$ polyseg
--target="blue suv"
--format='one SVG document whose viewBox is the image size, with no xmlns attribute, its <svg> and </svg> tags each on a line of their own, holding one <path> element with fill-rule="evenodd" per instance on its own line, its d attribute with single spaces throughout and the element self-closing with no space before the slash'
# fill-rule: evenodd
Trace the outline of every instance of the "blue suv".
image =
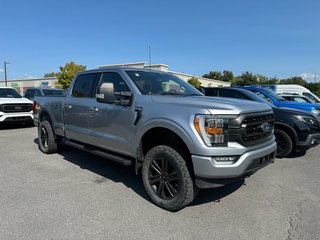
<svg viewBox="0 0 320 240">
<path fill-rule="evenodd" d="M 267 88 L 264 88 L 256 86 L 242 86 L 236 88 L 240 88 L 248 90 L 263 98 L 277 107 L 282 107 L 299 109 L 311 112 L 316 114 L 320 114 L 320 104 L 303 103 L 295 102 L 288 101 L 273 91 Z"/>
</svg>

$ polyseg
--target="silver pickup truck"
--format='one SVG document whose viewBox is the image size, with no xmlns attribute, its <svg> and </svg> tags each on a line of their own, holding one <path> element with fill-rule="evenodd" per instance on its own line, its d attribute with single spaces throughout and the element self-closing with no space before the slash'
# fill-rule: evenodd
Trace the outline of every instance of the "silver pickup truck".
<svg viewBox="0 0 320 240">
<path fill-rule="evenodd" d="M 273 134 L 274 116 L 271 108 L 264 104 L 250 101 L 239 101 L 234 99 L 205 97 L 197 90 L 187 83 L 175 76 L 164 72 L 129 68 L 105 68 L 78 73 L 74 78 L 66 97 L 44 97 L 36 99 L 35 120 L 38 125 L 39 147 L 41 151 L 48 154 L 57 152 L 61 142 L 74 147 L 96 154 L 125 165 L 133 165 L 137 174 L 141 172 L 146 191 L 155 204 L 170 211 L 179 210 L 193 201 L 199 188 L 211 188 L 225 185 L 244 178 L 254 173 L 274 160 L 276 149 L 275 139 Z"/>
</svg>

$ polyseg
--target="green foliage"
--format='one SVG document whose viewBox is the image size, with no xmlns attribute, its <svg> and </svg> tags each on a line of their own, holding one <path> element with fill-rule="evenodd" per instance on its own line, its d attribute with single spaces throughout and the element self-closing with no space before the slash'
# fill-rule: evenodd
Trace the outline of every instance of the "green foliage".
<svg viewBox="0 0 320 240">
<path fill-rule="evenodd" d="M 188 83 L 197 88 L 199 88 L 201 85 L 201 83 L 197 78 L 193 77 L 189 79 L 188 82 Z"/>
<path fill-rule="evenodd" d="M 295 84 L 303 86 L 306 86 L 307 84 L 307 82 L 303 79 L 300 77 L 290 77 L 292 78 L 284 79 L 280 80 L 280 84 Z"/>
<path fill-rule="evenodd" d="M 223 71 L 222 80 L 225 81 L 230 82 L 234 79 L 234 75 L 233 75 L 232 71 L 226 70 Z"/>
<path fill-rule="evenodd" d="M 86 66 L 82 65 L 79 65 L 73 62 L 68 62 L 70 63 L 66 63 L 64 67 L 61 67 L 60 65 L 60 72 L 58 76 L 58 84 L 64 89 L 68 89 L 70 85 L 73 78 L 76 74 L 78 72 L 86 70 Z"/>
<path fill-rule="evenodd" d="M 242 75 L 236 77 L 232 82 L 232 86 L 236 86 L 253 85 L 257 85 L 258 83 L 257 76 L 250 72 L 246 71 L 247 72 L 242 73 Z"/>
<path fill-rule="evenodd" d="M 203 75 L 204 78 L 208 78 L 216 80 L 222 80 L 223 78 L 223 76 L 221 72 L 217 71 L 211 71 L 208 73 Z"/>
<path fill-rule="evenodd" d="M 43 78 L 44 76 L 44 78 L 53 77 L 58 77 L 59 73 L 57 72 L 58 73 L 53 72 L 49 73 L 44 74 Z"/>
</svg>

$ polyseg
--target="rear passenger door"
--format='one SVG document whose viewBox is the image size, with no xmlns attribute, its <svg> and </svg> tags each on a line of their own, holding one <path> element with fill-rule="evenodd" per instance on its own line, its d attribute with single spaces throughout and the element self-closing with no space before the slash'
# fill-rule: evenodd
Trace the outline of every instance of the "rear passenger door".
<svg viewBox="0 0 320 240">
<path fill-rule="evenodd" d="M 131 155 L 131 138 L 134 119 L 134 106 L 123 106 L 119 104 L 119 100 L 124 97 L 120 97 L 120 92 L 131 92 L 131 91 L 121 74 L 121 73 L 113 71 L 102 73 L 99 84 L 98 83 L 97 88 L 103 83 L 114 83 L 115 103 L 111 104 L 107 103 L 103 103 L 96 101 L 92 107 L 90 117 L 89 116 L 90 141 L 93 145 L 116 152 L 127 155 Z"/>
<path fill-rule="evenodd" d="M 88 139 L 89 129 L 89 112 L 95 99 L 94 87 L 99 79 L 100 74 L 96 73 L 88 73 L 86 74 L 82 74 L 77 77 L 72 87 L 71 94 L 66 97 L 65 102 L 63 108 L 64 115 L 65 131 L 66 137 L 75 140 L 82 142 L 89 143 L 89 137 Z"/>
</svg>

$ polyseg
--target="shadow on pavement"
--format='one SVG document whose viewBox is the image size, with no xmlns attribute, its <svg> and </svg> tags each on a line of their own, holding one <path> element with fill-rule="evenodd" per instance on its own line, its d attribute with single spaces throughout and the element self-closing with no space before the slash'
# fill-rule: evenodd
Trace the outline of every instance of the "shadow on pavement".
<svg viewBox="0 0 320 240">
<path fill-rule="evenodd" d="M 26 128 L 30 128 L 34 127 L 33 121 L 32 123 L 1 123 L 0 126 L 0 130 L 8 130 L 17 129 Z"/>
<path fill-rule="evenodd" d="M 129 188 L 130 188 L 138 194 L 143 198 L 151 202 L 151 201 L 144 188 L 142 180 L 141 175 L 136 175 L 133 167 L 126 167 L 98 156 L 79 150 L 72 148 L 73 147 L 64 146 L 62 151 L 58 153 L 67 161 L 74 164 L 79 166 L 80 168 L 88 170 L 95 173 L 100 176 L 93 181 L 98 184 L 103 182 L 110 181 L 122 183 Z M 223 198 L 229 195 L 234 192 L 238 189 L 244 184 L 244 180 L 243 180 L 227 185 L 228 186 L 213 189 L 209 189 L 201 190 L 195 200 L 191 205 L 192 206 L 199 205 L 213 201 L 218 202 Z M 34 144 L 38 144 L 38 138 L 34 139 Z"/>
<path fill-rule="evenodd" d="M 306 153 L 306 151 L 301 151 L 297 152 L 295 151 L 293 152 L 287 156 L 285 157 L 288 158 L 296 158 L 304 156 Z"/>
</svg>

